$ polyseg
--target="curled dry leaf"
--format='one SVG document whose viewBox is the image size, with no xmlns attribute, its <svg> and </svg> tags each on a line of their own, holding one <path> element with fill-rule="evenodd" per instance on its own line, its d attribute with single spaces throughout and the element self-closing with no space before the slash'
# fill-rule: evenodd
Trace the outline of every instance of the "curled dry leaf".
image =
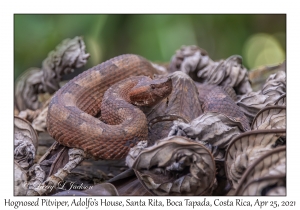
<svg viewBox="0 0 300 210">
<path fill-rule="evenodd" d="M 38 138 L 37 134 L 29 122 L 19 117 L 15 116 L 14 117 L 14 159 L 19 165 L 21 167 L 26 170 L 30 168 L 33 164 L 38 144 Z"/>
<path fill-rule="evenodd" d="M 270 75 L 265 84 L 261 90 L 256 92 L 251 92 L 244 95 L 238 100 L 237 104 L 240 108 L 245 114 L 248 118 L 251 123 L 253 119 L 258 112 L 262 109 L 267 106 L 274 105 L 277 101 L 282 95 L 286 94 L 286 73 L 283 71 L 279 71 L 278 73 Z"/>
<path fill-rule="evenodd" d="M 54 196 L 115 196 L 119 195 L 117 189 L 112 184 L 108 183 L 103 183 L 97 185 L 91 186 L 87 189 L 82 191 L 78 190 L 67 190 L 54 194 Z"/>
<path fill-rule="evenodd" d="M 193 80 L 189 76 L 182 72 L 177 71 L 169 75 L 172 80 L 172 91 L 170 95 L 155 106 L 146 112 L 147 119 L 149 124 L 151 125 L 149 129 L 148 140 L 149 145 L 153 145 L 156 140 L 161 139 L 167 137 L 170 130 L 173 125 L 174 118 L 183 119 L 188 122 L 202 114 L 201 105 L 198 95 L 198 91 Z"/>
<path fill-rule="evenodd" d="M 108 182 L 113 184 L 116 188 L 118 191 L 119 195 L 124 196 L 151 196 L 152 194 L 142 185 L 137 177 L 136 177 L 134 172 L 133 169 L 127 169 L 129 170 L 125 171 L 118 176 L 123 176 L 123 177 L 118 179 L 117 177 L 111 178 L 113 179 L 108 180 Z M 125 175 L 125 179 L 124 177 Z"/>
<path fill-rule="evenodd" d="M 39 132 L 46 132 L 47 130 L 46 121 L 47 117 L 48 107 L 46 107 L 41 110 L 41 111 L 34 120 L 33 119 L 32 125 L 35 130 Z"/>
<path fill-rule="evenodd" d="M 203 145 L 183 137 L 170 137 L 158 141 L 152 146 L 144 149 L 137 156 L 130 151 L 126 159 L 127 164 L 135 170 L 137 176 L 146 188 L 155 195 L 206 195 L 211 193 L 213 189 L 213 185 L 215 184 L 215 165 L 214 160 L 211 154 Z"/>
<path fill-rule="evenodd" d="M 125 167 L 125 161 L 123 160 L 114 161 L 100 160 L 96 161 L 91 159 L 86 159 L 79 164 L 78 164 L 81 160 L 81 151 L 71 149 L 62 145 L 55 141 L 52 145 L 48 143 L 44 144 L 50 147 L 39 160 L 36 168 L 32 172 L 28 186 L 32 189 L 27 195 L 34 195 L 53 194 L 59 192 L 60 189 L 53 185 L 58 182 L 63 182 L 66 189 L 70 189 L 73 182 L 75 186 L 76 185 L 81 185 L 88 186 L 95 185 L 108 179 L 106 174 L 111 173 L 116 174 L 120 173 L 122 167 Z M 42 191 L 38 188 L 39 184 L 41 186 L 45 185 L 50 187 L 54 186 L 52 190 L 49 192 Z M 52 139 L 47 135 L 40 135 L 42 141 Z M 47 178 L 48 182 L 44 182 Z"/>
<path fill-rule="evenodd" d="M 31 122 L 38 116 L 41 111 L 40 109 L 35 110 L 35 111 L 28 109 L 24 110 L 22 110 L 17 116 L 26 120 L 30 122 Z"/>
<path fill-rule="evenodd" d="M 24 110 L 19 113 L 18 117 L 20 117 L 27 120 L 32 123 L 32 127 L 38 132 L 46 132 L 47 129 L 46 124 L 47 114 L 48 110 L 48 106 L 50 102 L 51 98 L 44 103 L 42 107 L 36 110 L 32 110 L 28 109 Z"/>
<path fill-rule="evenodd" d="M 269 196 L 286 196 L 286 185 L 282 186 L 280 186 L 274 187 L 268 191 L 266 195 Z"/>
<path fill-rule="evenodd" d="M 39 160 L 38 163 L 32 166 L 29 171 L 30 175 L 30 180 L 28 183 L 28 188 L 31 190 L 28 190 L 27 195 L 41 195 L 37 189 L 42 189 L 41 187 L 39 188 L 39 186 L 43 186 L 42 184 L 45 180 L 48 177 L 57 172 L 58 168 L 63 167 L 68 161 L 68 152 L 67 148 L 61 145 L 60 145 L 56 142 L 54 142 L 46 152 Z M 55 189 L 54 189 L 50 191 L 55 194 Z"/>
<path fill-rule="evenodd" d="M 43 185 L 41 185 L 45 178 L 45 171 L 41 168 L 39 164 L 34 164 L 28 171 L 29 176 L 27 185 L 28 189 L 26 195 L 32 196 L 41 195 L 36 191 L 33 189 L 39 188 L 43 188 Z"/>
<path fill-rule="evenodd" d="M 286 195 L 286 176 L 284 175 L 280 175 L 278 176 L 264 177 L 250 181 L 244 188 L 243 191 L 239 192 L 239 195 L 247 196 L 247 195 L 251 196 L 255 195 L 259 196 L 272 195 Z"/>
<path fill-rule="evenodd" d="M 52 194 L 56 193 L 58 183 L 61 183 L 71 170 L 76 167 L 81 160 L 81 150 L 79 151 L 75 149 L 70 149 L 59 144 L 58 142 L 54 142 L 44 155 L 39 159 L 38 163 L 32 166 L 29 171 L 30 175 L 30 179 L 28 183 L 28 188 L 30 189 L 27 193 L 27 195 L 39 195 Z"/>
<path fill-rule="evenodd" d="M 286 94 L 282 94 L 284 95 L 280 96 L 274 104 L 274 105 L 285 106 L 286 106 Z"/>
<path fill-rule="evenodd" d="M 63 167 L 69 160 L 68 153 L 69 148 L 59 144 L 59 143 L 55 141 L 48 149 L 44 155 L 39 159 L 38 163 L 42 169 L 45 173 L 46 177 L 45 178 L 54 174 L 58 171 L 58 169 Z"/>
<path fill-rule="evenodd" d="M 21 111 L 27 109 L 36 110 L 42 106 L 38 99 L 38 94 L 47 92 L 51 94 L 58 90 L 60 87 L 59 83 L 61 80 L 63 75 L 68 74 L 73 71 L 74 68 L 78 68 L 83 66 L 87 61 L 89 54 L 85 53 L 85 45 L 83 39 L 80 37 L 76 37 L 72 39 L 66 39 L 61 42 L 55 49 L 49 53 L 47 58 L 43 61 L 41 69 L 37 68 L 30 68 L 16 80 L 15 97 L 16 106 L 20 112 Z"/>
<path fill-rule="evenodd" d="M 28 180 L 27 171 L 22 168 L 17 162 L 14 162 L 14 195 L 17 196 L 22 196 L 26 195 L 27 191 L 27 182 Z"/>
<path fill-rule="evenodd" d="M 286 61 L 285 61 L 282 63 L 277 65 L 269 66 L 262 66 L 256 69 L 249 71 L 249 78 L 251 82 L 251 85 L 254 91 L 256 91 L 260 90 L 263 86 L 265 82 L 265 81 L 270 75 L 278 72 L 279 71 L 286 71 Z"/>
<path fill-rule="evenodd" d="M 174 124 L 168 136 L 178 135 L 176 136 L 185 136 L 189 138 L 193 139 L 207 145 L 208 145 L 218 149 L 213 153 L 219 155 L 218 159 L 220 160 L 224 158 L 224 154 L 222 155 L 220 157 L 220 150 L 223 150 L 223 154 L 224 150 L 228 145 L 232 139 L 233 139 L 243 132 L 243 127 L 240 122 L 235 121 L 229 118 L 225 115 L 220 113 L 212 112 L 207 112 L 188 123 L 181 122 L 177 121 L 174 121 Z M 214 155 L 215 159 L 217 157 Z"/>
<path fill-rule="evenodd" d="M 252 130 L 255 130 L 260 129 L 258 130 L 265 129 L 286 129 L 286 107 L 284 106 L 269 106 L 264 108 L 260 111 L 258 113 L 254 119 L 251 128 L 252 126 Z"/>
<path fill-rule="evenodd" d="M 272 151 L 277 146 L 281 136 L 285 135 L 286 129 L 271 129 L 269 130 L 261 130 L 249 131 L 242 134 L 232 141 L 228 147 L 225 158 L 225 167 L 226 175 L 231 184 L 233 189 L 236 189 L 239 183 L 241 183 L 241 178 L 249 166 L 253 165 L 253 162 L 269 151 Z"/>
<path fill-rule="evenodd" d="M 240 195 L 246 190 L 245 187 L 247 187 L 248 183 L 252 182 L 254 180 L 259 180 L 263 178 L 271 177 L 276 178 L 279 176 L 286 176 L 286 148 L 285 146 L 281 146 L 268 152 L 260 157 L 252 164 L 248 168 L 245 172 L 236 191 L 236 195 Z M 271 192 L 266 192 L 266 194 L 270 193 L 271 194 L 275 192 L 273 191 Z M 275 191 L 278 190 L 278 186 L 274 186 L 276 187 Z"/>
<path fill-rule="evenodd" d="M 89 54 L 85 52 L 86 48 L 82 37 L 76 37 L 72 39 L 66 39 L 61 42 L 54 50 L 49 53 L 47 58 L 42 62 L 42 68 L 44 79 L 43 88 L 45 92 L 52 94 L 59 89 L 59 82 L 61 81 L 61 77 L 70 73 L 74 71 L 75 68 L 80 68 L 86 64 L 87 60 L 90 56 Z"/>
<path fill-rule="evenodd" d="M 192 79 L 203 84 L 207 84 L 233 87 L 237 94 L 241 95 L 252 91 L 252 89 L 248 77 L 247 69 L 242 65 L 242 57 L 235 55 L 230 57 L 225 60 L 222 60 L 215 62 L 210 59 L 206 51 L 196 46 L 182 46 L 181 49 L 177 50 L 175 55 L 172 58 L 170 65 L 170 71 L 182 71 L 189 75 Z"/>
<path fill-rule="evenodd" d="M 51 98 L 50 97 L 43 105 L 43 106 L 39 111 L 38 115 L 33 119 L 32 124 L 33 127 L 36 131 L 41 132 L 46 132 L 47 130 L 46 122 L 47 118 L 48 108 Z"/>
</svg>

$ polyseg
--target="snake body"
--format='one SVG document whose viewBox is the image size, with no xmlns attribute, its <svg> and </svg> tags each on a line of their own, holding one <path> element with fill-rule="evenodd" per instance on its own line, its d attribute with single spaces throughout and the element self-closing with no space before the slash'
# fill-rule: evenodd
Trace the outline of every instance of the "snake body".
<svg viewBox="0 0 300 210">
<path fill-rule="evenodd" d="M 148 140 L 148 133 L 147 120 L 145 114 L 136 106 L 150 106 L 162 102 L 164 111 L 160 114 L 179 114 L 173 110 L 179 102 L 180 111 L 179 115 L 182 116 L 182 109 L 189 113 L 194 111 L 188 111 L 187 107 L 193 107 L 197 106 L 200 111 L 198 100 L 202 101 L 202 107 L 203 111 L 208 111 L 219 112 L 236 121 L 242 122 L 243 130 L 249 130 L 249 125 L 248 120 L 236 105 L 234 101 L 224 89 L 207 85 L 198 86 L 200 94 L 199 99 L 195 98 L 192 103 L 188 104 L 189 98 L 193 97 L 188 91 L 196 88 L 190 89 L 183 85 L 178 86 L 176 80 L 181 81 L 185 84 L 187 83 L 186 79 L 181 75 L 174 75 L 167 79 L 159 77 L 158 79 L 152 80 L 147 76 L 152 76 L 157 73 L 156 69 L 145 59 L 136 55 L 123 55 L 111 59 L 84 72 L 73 79 L 56 92 L 49 105 L 47 119 L 47 129 L 50 135 L 61 144 L 70 147 L 83 149 L 88 154 L 97 159 L 117 159 L 124 158 L 127 154 L 130 148 L 137 144 L 138 141 L 144 140 Z M 177 89 L 182 86 L 184 93 L 179 94 Z M 170 94 L 170 99 L 163 99 Z M 201 112 L 196 111 L 198 116 Z M 162 110 L 159 105 L 158 110 Z M 152 118 L 156 116 L 150 114 Z"/>
<path fill-rule="evenodd" d="M 47 129 L 50 135 L 61 144 L 70 147 L 83 149 L 88 154 L 97 159 L 117 159 L 124 158 L 131 147 L 141 140 L 147 140 L 148 131 L 146 118 L 142 111 L 131 103 L 139 106 L 155 104 L 170 93 L 172 88 L 172 83 L 170 79 L 154 80 L 144 76 L 152 76 L 157 73 L 156 69 L 145 59 L 136 55 L 121 55 L 96 66 L 82 73 L 63 86 L 53 97 L 49 105 L 47 119 Z M 101 115 L 101 120 L 96 117 Z"/>
<path fill-rule="evenodd" d="M 245 131 L 250 130 L 250 125 L 248 119 L 245 115 L 235 103 L 236 97 L 235 91 L 231 87 L 227 86 L 219 86 L 203 84 L 197 84 L 197 85 L 199 92 L 199 98 L 202 104 L 202 108 L 203 112 L 217 112 L 223 114 L 233 121 L 240 122 L 241 126 L 241 130 Z"/>
</svg>

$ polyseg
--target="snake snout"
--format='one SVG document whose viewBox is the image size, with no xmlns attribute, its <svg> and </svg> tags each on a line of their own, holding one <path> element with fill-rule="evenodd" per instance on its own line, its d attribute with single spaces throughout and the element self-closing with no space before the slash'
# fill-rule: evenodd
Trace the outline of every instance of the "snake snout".
<svg viewBox="0 0 300 210">
<path fill-rule="evenodd" d="M 131 103 L 132 103 L 138 106 L 152 106 L 156 104 L 169 95 L 172 91 L 172 79 L 170 78 L 163 78 L 161 79 L 155 79 L 150 81 L 144 82 L 144 84 L 139 83 L 138 87 L 133 88 L 129 94 L 130 96 Z"/>
<path fill-rule="evenodd" d="M 168 96 L 172 91 L 172 80 L 169 76 L 168 78 L 159 79 L 159 80 L 152 84 L 151 85 L 152 93 L 161 97 L 162 98 L 164 98 Z"/>
</svg>

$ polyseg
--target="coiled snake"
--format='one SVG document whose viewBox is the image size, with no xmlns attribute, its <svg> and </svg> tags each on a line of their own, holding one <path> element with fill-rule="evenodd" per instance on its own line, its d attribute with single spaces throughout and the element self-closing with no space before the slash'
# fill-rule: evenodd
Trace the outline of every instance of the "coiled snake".
<svg viewBox="0 0 300 210">
<path fill-rule="evenodd" d="M 88 154 L 97 159 L 117 159 L 124 158 L 131 147 L 141 140 L 147 140 L 148 133 L 146 117 L 140 109 L 132 104 L 143 106 L 150 106 L 155 104 L 171 93 L 172 89 L 172 80 L 168 78 L 152 80 L 147 76 L 152 76 L 157 73 L 156 69 L 145 59 L 136 55 L 121 55 L 98 65 L 84 72 L 68 82 L 54 95 L 49 105 L 47 120 L 47 129 L 50 135 L 61 144 L 70 147 L 83 149 Z M 101 121 L 96 117 L 101 115 Z"/>
<path fill-rule="evenodd" d="M 111 59 L 88 70 L 77 76 L 56 92 L 49 105 L 47 120 L 47 129 L 50 135 L 60 143 L 65 146 L 82 149 L 87 153 L 97 159 L 117 159 L 124 158 L 127 154 L 130 148 L 137 144 L 137 142 L 148 138 L 147 120 L 145 114 L 136 106 L 151 106 L 156 104 L 172 92 L 172 80 L 169 78 L 162 78 L 153 80 L 146 76 L 152 76 L 159 72 L 145 59 L 136 55 L 122 55 Z M 217 87 L 212 87 L 208 85 L 201 86 L 202 91 L 199 96 L 203 103 L 203 111 L 221 112 L 233 120 L 241 122 L 244 131 L 249 129 L 249 124 L 247 119 L 224 89 Z M 97 119 L 101 114 L 101 120 Z"/>
</svg>

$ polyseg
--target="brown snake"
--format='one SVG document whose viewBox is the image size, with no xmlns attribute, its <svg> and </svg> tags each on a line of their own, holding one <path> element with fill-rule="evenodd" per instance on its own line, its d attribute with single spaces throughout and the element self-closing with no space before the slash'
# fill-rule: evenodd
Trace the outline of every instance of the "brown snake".
<svg viewBox="0 0 300 210">
<path fill-rule="evenodd" d="M 139 106 L 150 106 L 157 103 L 172 92 L 172 80 L 167 78 L 154 80 L 144 76 L 153 76 L 157 72 L 147 60 L 137 55 L 121 55 L 98 65 L 84 72 L 73 79 L 56 92 L 49 105 L 47 120 L 47 129 L 50 135 L 60 143 L 69 147 L 82 149 L 88 154 L 97 159 L 117 159 L 124 158 L 127 154 L 130 148 L 142 140 L 147 140 L 148 133 L 146 116 L 140 109 L 132 104 Z M 101 120 L 95 118 L 101 114 Z"/>
<path fill-rule="evenodd" d="M 197 84 L 199 91 L 199 96 L 200 100 L 202 103 L 202 108 L 204 112 L 217 112 L 225 115 L 230 119 L 234 121 L 242 123 L 241 124 L 241 130 L 245 131 L 250 130 L 250 125 L 248 120 L 246 116 L 245 115 L 236 104 L 234 100 L 236 100 L 236 95 L 233 89 L 233 88 L 226 86 L 219 86 L 203 84 Z"/>
</svg>

